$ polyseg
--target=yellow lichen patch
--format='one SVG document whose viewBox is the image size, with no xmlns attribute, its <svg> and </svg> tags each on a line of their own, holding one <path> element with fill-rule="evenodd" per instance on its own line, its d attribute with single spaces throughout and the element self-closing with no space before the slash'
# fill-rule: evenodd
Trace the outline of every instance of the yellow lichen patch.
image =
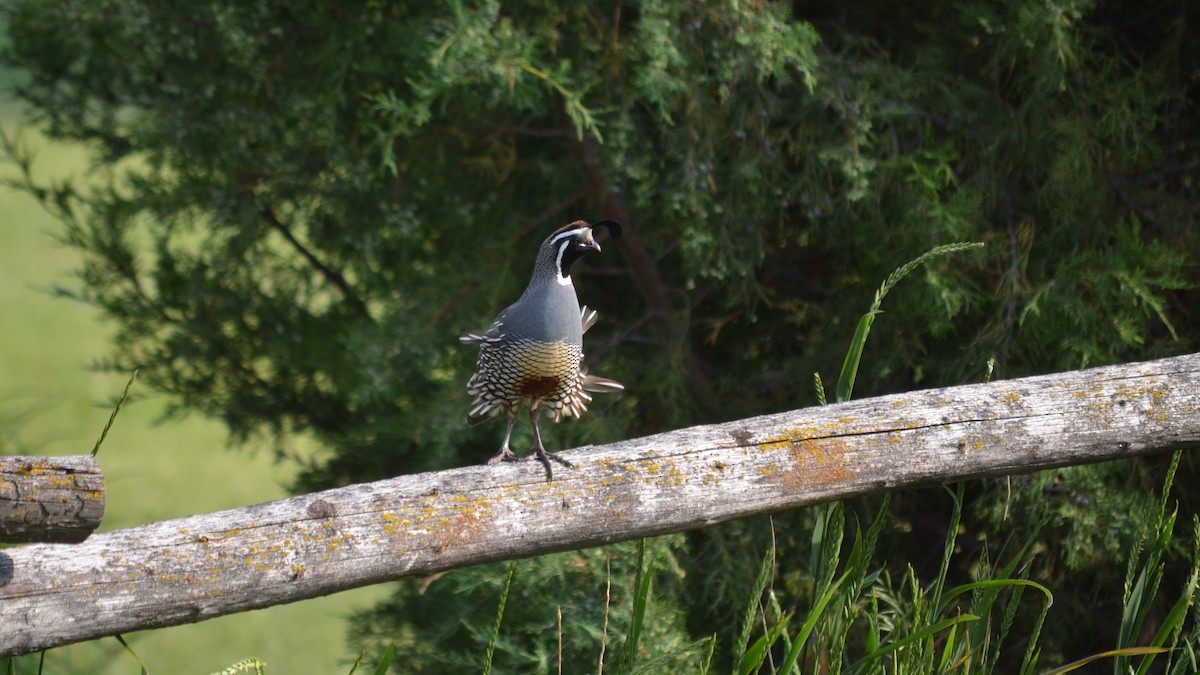
<svg viewBox="0 0 1200 675">
<path fill-rule="evenodd" d="M 760 450 L 768 452 L 786 449 L 792 445 L 794 439 L 789 435 L 786 434 L 778 436 L 772 437 L 763 442 L 759 446 Z"/>
<path fill-rule="evenodd" d="M 758 445 L 760 450 L 769 452 L 789 449 L 793 450 L 809 440 L 832 436 L 843 433 L 846 425 L 855 423 L 857 420 L 850 418 L 839 419 L 839 424 L 830 424 L 820 428 L 816 427 L 792 427 L 782 430 L 782 433 L 767 438 Z"/>
<path fill-rule="evenodd" d="M 765 476 L 776 476 L 779 472 L 779 466 L 775 463 L 771 463 L 771 464 L 763 466 L 758 467 L 757 470 L 759 473 Z"/>
<path fill-rule="evenodd" d="M 675 486 L 682 485 L 684 481 L 683 473 L 680 470 L 674 463 L 670 463 L 667 467 L 662 476 L 655 480 L 653 484 L 665 486 Z"/>
<path fill-rule="evenodd" d="M 1001 402 L 1005 403 L 1012 406 L 1016 406 L 1020 404 L 1021 398 L 1019 393 L 1013 392 L 1001 398 Z"/>
<path fill-rule="evenodd" d="M 401 536 L 405 534 L 411 521 L 389 512 L 380 515 L 380 519 L 383 524 L 383 529 L 385 533 L 391 536 Z"/>
<path fill-rule="evenodd" d="M 622 474 L 615 474 L 603 477 L 598 481 L 599 485 L 606 487 L 628 482 L 629 478 L 629 473 L 624 473 Z"/>
</svg>

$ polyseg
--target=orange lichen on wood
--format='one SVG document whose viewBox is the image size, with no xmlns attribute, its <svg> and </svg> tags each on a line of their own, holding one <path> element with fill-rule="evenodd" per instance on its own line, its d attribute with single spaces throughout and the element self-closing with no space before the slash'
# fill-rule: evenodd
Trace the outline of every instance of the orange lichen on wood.
<svg viewBox="0 0 1200 675">
<path fill-rule="evenodd" d="M 843 437 L 824 434 L 815 429 L 794 427 L 786 430 L 781 434 L 770 437 L 759 444 L 760 449 L 767 452 L 787 450 L 792 460 L 790 467 L 781 474 L 788 489 L 801 489 L 815 485 L 822 485 L 846 481 L 856 473 L 847 466 L 849 446 Z"/>
</svg>

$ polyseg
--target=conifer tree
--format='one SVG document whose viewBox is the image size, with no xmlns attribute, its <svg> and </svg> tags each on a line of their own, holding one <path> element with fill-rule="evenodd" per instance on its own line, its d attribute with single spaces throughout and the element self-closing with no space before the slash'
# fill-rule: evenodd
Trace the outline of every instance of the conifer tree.
<svg viewBox="0 0 1200 675">
<path fill-rule="evenodd" d="M 1195 351 L 1198 332 L 1196 206 L 1200 140 L 1193 75 L 1200 66 L 1200 39 L 1183 0 L 1144 13 L 1138 3 L 1063 2 L 802 3 L 653 0 L 632 3 L 202 2 L 11 0 L 0 7 L 9 38 L 2 58 L 26 73 L 15 89 L 41 131 L 91 149 L 91 173 L 63 183 L 20 182 L 63 221 L 63 239 L 86 255 L 76 296 L 101 308 L 118 328 L 108 367 L 141 370 L 143 382 L 170 397 L 175 413 L 197 412 L 222 420 L 238 441 L 272 442 L 284 459 L 296 434 L 315 438 L 327 451 L 305 466 L 297 491 L 484 461 L 494 451 L 498 429 L 466 427 L 464 386 L 475 356 L 454 338 L 482 327 L 521 291 L 544 233 L 575 218 L 622 220 L 629 234 L 576 276 L 581 295 L 602 317 L 589 336 L 588 355 L 629 389 L 578 423 L 545 426 L 550 447 L 567 447 L 814 404 L 812 372 L 834 377 L 855 322 L 888 272 L 939 243 L 982 240 L 984 252 L 946 258 L 895 289 L 864 359 L 857 396 L 979 381 L 994 357 L 999 378 Z M 1101 467 L 1025 479 L 1016 491 L 984 484 L 968 525 L 985 539 L 1033 529 L 1052 513 L 1045 540 L 1058 554 L 1045 570 L 1087 598 L 1135 527 L 1126 516 L 1152 506 L 1152 490 L 1124 490 L 1129 471 Z M 744 589 L 769 538 L 763 522 L 753 521 L 656 541 L 656 655 L 674 654 L 686 673 L 694 640 L 717 631 L 725 658 Z M 502 569 L 460 571 L 424 589 L 405 585 L 390 605 L 359 618 L 357 637 L 396 642 L 423 670 L 456 672 L 458 653 L 481 654 Z M 544 670 L 552 639 L 547 609 L 563 604 L 576 630 L 566 657 L 580 669 L 594 665 L 605 578 L 631 574 L 631 545 L 522 562 L 529 602 L 513 615 L 506 669 Z M 811 523 L 804 511 L 776 519 L 780 546 L 799 545 Z M 1045 489 L 1065 479 L 1087 493 L 1094 508 L 1082 512 Z M 918 493 L 896 500 L 897 522 L 916 522 L 929 501 Z M 776 579 L 804 577 L 805 562 L 780 556 Z M 924 544 L 919 533 L 891 541 L 899 556 Z M 805 602 L 803 586 L 780 584 L 783 602 Z M 613 631 L 629 611 L 613 602 Z M 26 168 L 30 159 L 10 142 L 10 154 Z M 429 620 L 431 606 L 455 620 Z"/>
</svg>

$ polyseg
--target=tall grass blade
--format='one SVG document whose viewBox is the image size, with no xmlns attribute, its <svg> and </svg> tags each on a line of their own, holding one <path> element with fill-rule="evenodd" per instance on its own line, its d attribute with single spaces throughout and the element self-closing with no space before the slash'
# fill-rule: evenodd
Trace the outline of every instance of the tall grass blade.
<svg viewBox="0 0 1200 675">
<path fill-rule="evenodd" d="M 840 553 L 844 536 L 845 525 L 844 506 L 839 502 L 830 502 L 816 507 L 815 520 L 810 551 L 810 570 L 817 588 L 827 587 L 833 581 L 840 559 Z"/>
<path fill-rule="evenodd" d="M 116 404 L 96 443 L 91 453 L 94 458 L 97 454 L 99 449 L 106 438 L 117 416 L 128 397 L 130 389 L 137 376 L 140 369 L 135 369 L 126 385 L 120 398 Z"/>
<path fill-rule="evenodd" d="M 715 647 L 717 643 L 717 635 L 714 633 L 708 640 L 708 649 L 706 657 L 699 672 L 699 675 L 708 675 L 711 670 L 712 660 L 715 653 Z"/>
<path fill-rule="evenodd" d="M 884 656 L 905 648 L 951 627 L 963 623 L 980 620 L 981 617 L 970 614 L 965 614 L 941 621 L 910 634 L 901 639 L 886 645 L 865 656 L 853 665 L 854 672 L 876 672 L 876 670 L 869 667 Z"/>
<path fill-rule="evenodd" d="M 1110 658 L 1124 658 L 1130 656 L 1137 656 L 1163 653 L 1170 650 L 1159 647 L 1131 647 L 1119 649 L 1110 650 L 1089 656 L 1049 671 L 1044 675 L 1061 675 L 1073 671 L 1100 660 Z"/>
<path fill-rule="evenodd" d="M 1163 648 L 1168 652 L 1172 647 L 1166 647 L 1165 643 L 1175 634 L 1176 639 L 1183 626 L 1187 611 L 1193 603 L 1196 586 L 1196 570 L 1194 570 L 1182 595 L 1164 619 L 1161 626 L 1151 641 L 1150 647 Z M 1143 659 L 1141 664 L 1137 671 L 1137 675 L 1145 675 L 1149 670 L 1153 662 L 1153 654 Z"/>
<path fill-rule="evenodd" d="M 1038 643 L 1040 636 L 1040 632 L 1051 607 L 1051 603 L 1045 603 L 1035 622 L 1035 623 L 1029 634 L 1028 645 L 1022 662 L 1021 673 L 1027 675 L 1034 673 L 1038 665 L 1040 654 Z"/>
<path fill-rule="evenodd" d="M 825 590 L 810 610 L 803 625 L 795 637 L 785 656 L 780 675 L 787 675 L 799 659 L 801 652 L 826 609 L 846 580 L 851 577 L 851 572 L 847 572 Z"/>
<path fill-rule="evenodd" d="M 1053 594 L 1048 588 L 1036 582 L 1021 578 L 1000 578 L 968 583 L 953 588 L 946 592 L 937 611 L 942 611 L 949 605 L 949 601 L 955 597 L 971 591 L 1001 587 L 1013 587 L 1017 586 L 1035 588 L 1045 595 L 1049 603 L 1053 604 Z"/>
<path fill-rule="evenodd" d="M 937 257 L 951 253 L 983 247 L 983 242 L 959 242 L 935 247 L 897 269 L 887 278 L 876 292 L 872 306 L 860 319 L 843 364 L 835 392 L 837 402 L 849 401 L 867 338 L 876 315 L 881 313 L 882 301 L 894 286 L 919 266 Z"/>
<path fill-rule="evenodd" d="M 742 627 L 734 654 L 734 664 L 741 664 L 746 656 L 750 633 L 755 623 L 755 618 L 759 611 L 759 602 L 770 578 L 774 560 L 774 548 L 766 552 L 744 613 Z"/>
<path fill-rule="evenodd" d="M 604 616 L 603 621 L 597 671 L 598 675 L 603 675 L 605 657 L 605 653 L 607 648 L 608 630 L 611 605 L 611 587 L 612 583 L 611 574 L 611 558 L 609 553 L 605 553 L 605 560 L 606 573 L 605 582 Z"/>
<path fill-rule="evenodd" d="M 1197 616 L 1196 605 L 1197 586 L 1200 581 L 1200 516 L 1193 516 L 1191 562 L 1192 568 L 1186 587 L 1186 591 L 1181 597 L 1176 607 L 1186 602 L 1185 615 L 1189 609 L 1193 616 L 1190 633 L 1181 646 L 1179 641 L 1184 629 L 1185 617 L 1178 620 L 1177 625 L 1170 638 L 1170 644 L 1158 642 L 1158 635 L 1152 645 L 1157 646 L 1165 646 L 1171 649 L 1164 672 L 1173 674 L 1180 673 L 1193 673 L 1200 672 L 1200 661 L 1197 657 L 1196 648 L 1200 646 L 1200 616 Z M 1174 607 L 1163 624 L 1174 622 Z"/>
<path fill-rule="evenodd" d="M 955 650 L 957 633 L 958 626 L 956 625 L 951 627 L 942 650 L 942 658 L 938 666 L 937 673 L 946 672 L 949 668 Z"/>
<path fill-rule="evenodd" d="M 1136 642 L 1152 610 L 1165 567 L 1163 560 L 1169 551 L 1171 539 L 1178 514 L 1177 507 L 1167 516 L 1169 495 L 1182 453 L 1176 450 L 1164 480 L 1157 520 L 1147 528 L 1140 540 L 1149 539 L 1151 544 L 1146 548 L 1144 563 L 1136 564 L 1143 559 L 1140 554 L 1131 555 L 1129 572 L 1127 576 L 1124 607 L 1116 644 L 1114 670 L 1121 672 L 1133 672 L 1130 656 L 1141 656 L 1123 650 L 1136 647 Z M 1138 672 L 1144 672 L 1143 668 L 1148 669 L 1150 659 L 1144 659 Z M 1136 580 L 1131 587 L 1129 583 L 1136 566 Z M 1170 631 L 1162 636 L 1165 640 Z"/>
<path fill-rule="evenodd" d="M 844 402 L 850 399 L 866 341 L 876 315 L 883 312 L 879 309 L 873 308 L 860 318 L 852 338 L 851 343 L 841 369 L 835 392 L 836 402 Z M 880 299 L 877 294 L 876 301 L 877 305 Z"/>
<path fill-rule="evenodd" d="M 882 568 L 870 571 L 877 542 L 886 520 L 890 503 L 890 495 L 885 494 L 875 518 L 864 535 L 860 525 L 856 524 L 855 540 L 845 566 L 847 575 L 839 590 L 842 615 L 846 619 L 841 628 L 818 634 L 821 652 L 828 655 L 828 672 L 840 672 L 845 654 L 845 645 L 851 633 L 850 626 L 855 615 L 861 612 L 867 622 L 866 651 L 872 651 L 878 647 L 879 628 L 877 598 L 872 595 L 870 611 L 858 608 L 857 604 L 864 591 L 876 583 L 883 572 Z"/>
<path fill-rule="evenodd" d="M 953 506 L 940 568 L 933 588 L 932 597 L 929 605 L 935 616 L 941 604 L 941 597 L 956 543 L 961 517 L 961 513 L 964 496 L 964 483 L 959 482 L 954 492 L 950 492 L 953 502 Z"/>
<path fill-rule="evenodd" d="M 634 660 L 642 631 L 648 603 L 650 583 L 653 567 L 653 559 L 647 559 L 646 551 L 647 547 L 647 539 L 639 540 L 637 563 L 637 575 L 635 579 L 635 591 L 633 611 L 626 639 L 620 655 L 617 671 L 619 675 L 627 675 L 633 671 Z"/>
<path fill-rule="evenodd" d="M 766 634 L 758 639 L 749 647 L 737 666 L 736 671 L 739 675 L 749 675 L 759 671 L 766 659 L 768 652 L 784 633 L 792 615 L 788 613 L 776 621 L 770 628 Z"/>
<path fill-rule="evenodd" d="M 1193 675 L 1200 671 L 1200 618 L 1196 608 L 1193 604 L 1192 613 L 1192 619 L 1187 635 L 1168 656 L 1168 667 L 1163 670 L 1170 675 Z"/>
<path fill-rule="evenodd" d="M 511 589 L 511 585 L 516 569 L 516 562 L 515 560 L 510 563 L 506 576 L 496 616 L 486 652 L 484 668 L 484 674 L 487 675 L 491 672 L 495 648 L 498 638 L 508 597 Z M 394 647 L 392 650 L 394 654 Z"/>
<path fill-rule="evenodd" d="M 811 609 L 800 631 L 797 635 L 795 639 L 797 643 L 802 644 L 806 641 L 812 632 L 817 622 L 837 592 L 851 575 L 851 573 L 847 572 L 830 586 L 825 591 Z"/>
<path fill-rule="evenodd" d="M 113 636 L 137 662 L 140 668 L 141 675 L 148 675 L 148 672 L 144 664 L 138 655 L 120 634 L 117 634 Z"/>
<path fill-rule="evenodd" d="M 374 671 L 374 675 L 386 675 L 389 670 L 395 654 L 395 644 L 390 644 L 385 650 L 379 663 Z"/>
<path fill-rule="evenodd" d="M 1195 604 L 1197 587 L 1200 582 L 1200 519 L 1194 515 L 1192 533 L 1193 543 L 1191 571 L 1179 598 L 1162 621 L 1161 626 L 1151 641 L 1150 646 L 1157 647 L 1175 648 L 1182 633 L 1188 612 Z M 1154 660 L 1154 655 L 1149 655 L 1142 660 L 1136 675 L 1145 675 L 1149 670 Z M 1167 665 L 1167 671 L 1170 667 L 1170 656 Z"/>
</svg>

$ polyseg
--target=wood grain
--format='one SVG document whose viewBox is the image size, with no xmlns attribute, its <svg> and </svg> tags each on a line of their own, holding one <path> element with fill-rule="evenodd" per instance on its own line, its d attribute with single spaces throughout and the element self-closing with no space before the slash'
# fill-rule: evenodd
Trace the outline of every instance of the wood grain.
<svg viewBox="0 0 1200 675">
<path fill-rule="evenodd" d="M 1200 354 L 1040 377 L 907 393 L 693 428 L 564 453 L 575 465 L 547 483 L 537 462 L 471 467 L 395 478 L 221 512 L 98 534 L 78 546 L 35 544 L 0 552 L 0 655 L 18 654 L 121 632 L 179 624 L 314 597 L 364 585 L 472 565 L 702 527 L 721 521 L 873 492 L 1128 457 L 1200 444 Z"/>
</svg>

